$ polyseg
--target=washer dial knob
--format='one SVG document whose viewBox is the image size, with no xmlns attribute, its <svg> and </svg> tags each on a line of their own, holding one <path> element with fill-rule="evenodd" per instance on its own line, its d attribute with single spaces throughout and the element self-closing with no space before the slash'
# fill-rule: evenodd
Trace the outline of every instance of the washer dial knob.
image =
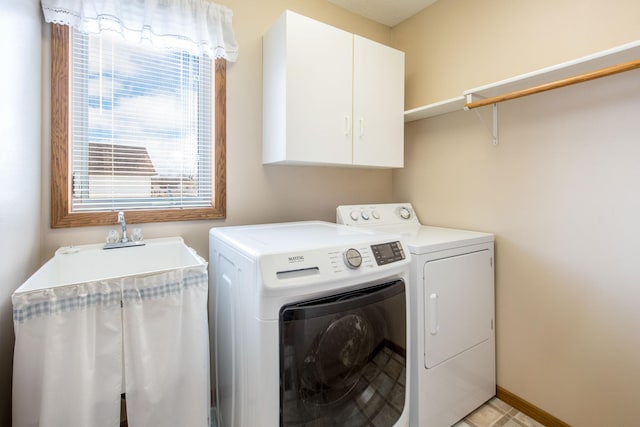
<svg viewBox="0 0 640 427">
<path fill-rule="evenodd" d="M 344 252 L 344 261 L 347 267 L 352 269 L 356 269 L 360 267 L 362 263 L 362 257 L 359 251 L 353 248 L 351 248 Z"/>
</svg>

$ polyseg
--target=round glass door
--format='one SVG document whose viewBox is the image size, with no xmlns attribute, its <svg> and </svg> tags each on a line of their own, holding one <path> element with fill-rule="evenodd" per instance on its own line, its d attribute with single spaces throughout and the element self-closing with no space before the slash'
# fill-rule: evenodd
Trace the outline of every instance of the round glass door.
<svg viewBox="0 0 640 427">
<path fill-rule="evenodd" d="M 284 306 L 280 312 L 280 378 L 281 426 L 339 425 L 393 425 L 403 411 L 405 399 L 406 351 L 406 306 L 404 281 L 399 280 L 343 294 Z"/>
</svg>

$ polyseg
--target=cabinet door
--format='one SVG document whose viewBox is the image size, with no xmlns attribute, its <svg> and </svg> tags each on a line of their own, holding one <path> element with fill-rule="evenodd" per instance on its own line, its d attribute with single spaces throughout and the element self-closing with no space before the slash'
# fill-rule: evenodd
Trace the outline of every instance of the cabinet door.
<svg viewBox="0 0 640 427">
<path fill-rule="evenodd" d="M 264 38 L 264 101 L 264 162 L 352 164 L 352 34 L 295 13 L 287 11 Z"/>
<path fill-rule="evenodd" d="M 404 53 L 400 51 L 356 35 L 354 39 L 354 121 L 353 128 L 354 164 L 384 167 L 403 167 L 404 127 Z"/>
</svg>

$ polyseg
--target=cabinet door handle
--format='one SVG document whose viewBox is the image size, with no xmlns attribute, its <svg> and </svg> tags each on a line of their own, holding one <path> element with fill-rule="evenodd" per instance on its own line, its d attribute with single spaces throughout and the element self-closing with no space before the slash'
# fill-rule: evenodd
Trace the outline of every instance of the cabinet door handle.
<svg viewBox="0 0 640 427">
<path fill-rule="evenodd" d="M 364 135 L 364 118 L 360 118 L 359 121 L 359 136 L 361 139 Z"/>
<path fill-rule="evenodd" d="M 351 132 L 351 123 L 350 116 L 345 115 L 344 118 L 344 127 L 345 135 L 349 135 Z"/>
</svg>

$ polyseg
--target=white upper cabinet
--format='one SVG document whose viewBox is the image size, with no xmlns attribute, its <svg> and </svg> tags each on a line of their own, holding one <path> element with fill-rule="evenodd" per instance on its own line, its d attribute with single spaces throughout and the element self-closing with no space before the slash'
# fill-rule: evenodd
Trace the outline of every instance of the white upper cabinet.
<svg viewBox="0 0 640 427">
<path fill-rule="evenodd" d="M 287 10 L 263 37 L 263 164 L 294 164 L 343 165 L 369 167 L 403 167 L 404 99 L 404 53 Z"/>
<path fill-rule="evenodd" d="M 404 53 L 356 35 L 354 39 L 353 94 L 353 164 L 360 165 L 387 167 L 403 167 L 404 127 Z"/>
</svg>

